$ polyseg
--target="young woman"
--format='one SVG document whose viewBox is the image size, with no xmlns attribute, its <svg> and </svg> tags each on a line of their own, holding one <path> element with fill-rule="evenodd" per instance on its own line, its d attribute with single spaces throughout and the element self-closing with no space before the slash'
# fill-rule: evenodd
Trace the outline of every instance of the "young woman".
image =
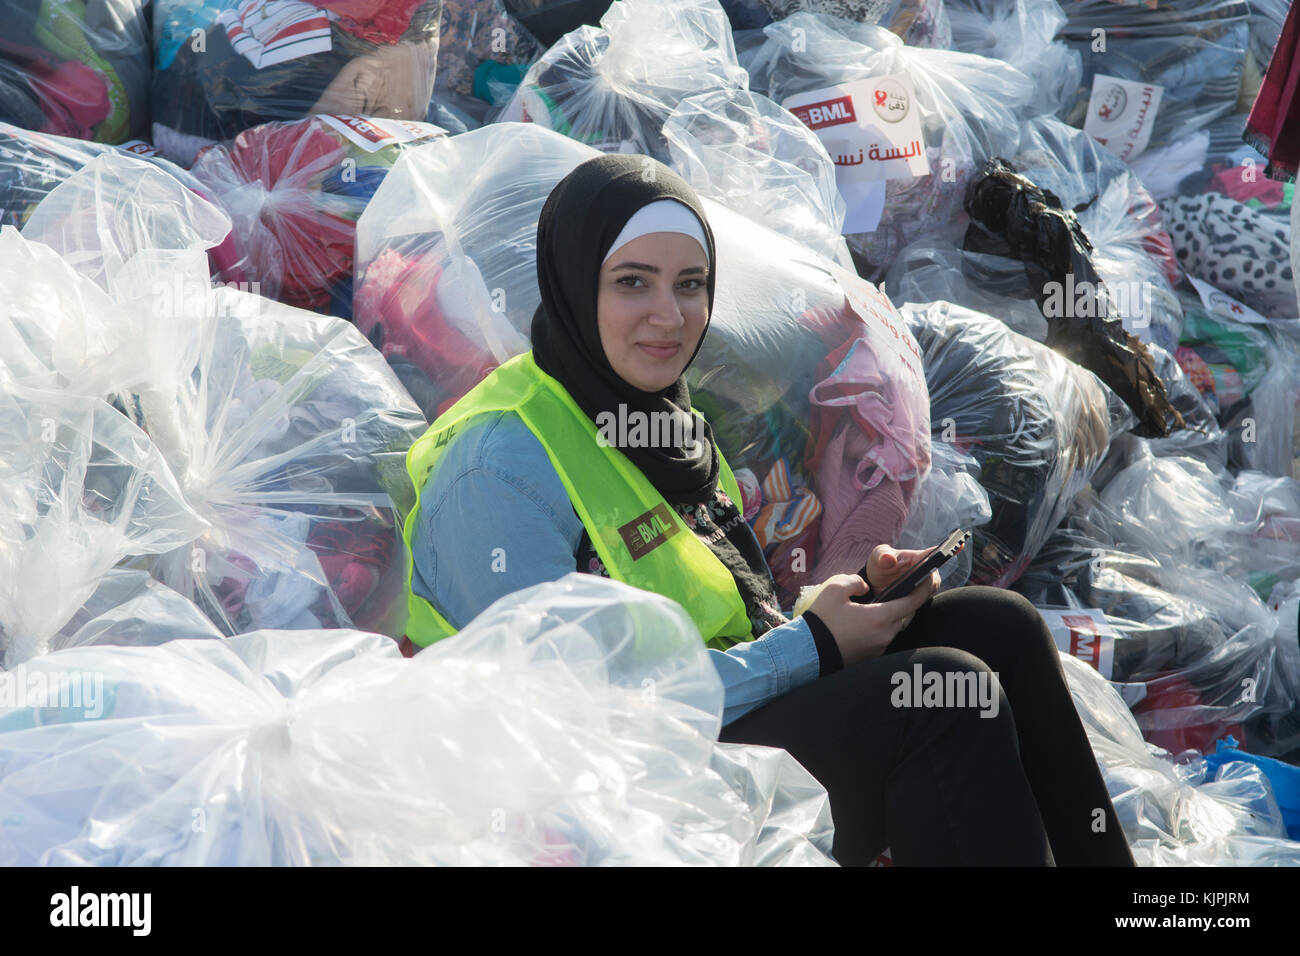
<svg viewBox="0 0 1300 956">
<path fill-rule="evenodd" d="M 741 512 L 734 478 L 705 421 L 692 411 L 683 374 L 698 352 L 710 320 L 717 266 L 713 238 L 700 202 L 688 185 L 664 166 L 640 156 L 608 155 L 586 161 L 556 186 L 543 208 L 538 227 L 537 268 L 542 303 L 532 322 L 533 351 L 507 362 L 438 419 L 407 456 L 418 499 L 404 530 L 413 555 L 408 636 L 420 646 L 450 635 L 501 596 L 576 570 L 604 574 L 678 600 L 700 629 L 725 687 L 724 740 L 784 747 L 828 789 L 836 832 L 834 852 L 841 864 L 868 864 L 887 846 L 898 864 L 1132 865 L 1131 855 L 1065 682 L 1053 641 L 1031 604 L 1013 593 L 979 586 L 937 594 L 938 573 L 907 597 L 870 606 L 851 602 L 869 588 L 856 574 L 833 577 L 804 616 L 790 622 L 779 611 L 770 570 Z M 989 706 L 921 706 L 896 693 L 900 680 L 931 672 L 990 688 Z M 880 546 L 867 569 L 872 588 L 883 588 L 919 559 L 921 553 Z M 664 440 L 615 446 L 612 423 L 636 416 L 677 426 L 644 430 Z"/>
</svg>

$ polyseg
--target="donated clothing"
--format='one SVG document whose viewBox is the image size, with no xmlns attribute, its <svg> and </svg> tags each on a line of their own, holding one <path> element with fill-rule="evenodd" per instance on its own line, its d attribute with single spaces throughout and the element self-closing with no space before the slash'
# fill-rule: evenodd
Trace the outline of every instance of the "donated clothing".
<svg viewBox="0 0 1300 956">
<path fill-rule="evenodd" d="M 421 492 L 421 514 L 412 536 L 412 591 L 434 604 L 458 630 L 496 599 L 541 582 L 554 580 L 574 571 L 584 527 L 571 506 L 569 496 L 540 442 L 516 414 L 509 413 L 472 426 L 451 445 Z M 742 643 L 725 652 L 709 649 L 725 689 L 724 725 L 819 676 L 820 661 L 808 623 L 799 618 L 770 630 L 759 639 Z"/>
</svg>

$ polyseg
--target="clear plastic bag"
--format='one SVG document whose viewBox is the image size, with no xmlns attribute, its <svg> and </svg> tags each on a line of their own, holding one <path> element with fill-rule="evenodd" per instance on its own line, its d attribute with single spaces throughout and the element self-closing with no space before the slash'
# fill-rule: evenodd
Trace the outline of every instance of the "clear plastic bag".
<svg viewBox="0 0 1300 956">
<path fill-rule="evenodd" d="M 1064 0 L 1061 4 L 1069 19 L 1060 34 L 1062 39 L 1082 56 L 1083 73 L 1078 92 L 1065 114 L 1072 125 L 1083 127 L 1096 74 L 1162 87 L 1162 97 L 1151 125 L 1148 148 L 1157 149 L 1236 109 L 1249 32 L 1247 18 L 1249 7 L 1245 0 L 1157 0 L 1151 3 L 1116 3 L 1109 0 Z"/>
<path fill-rule="evenodd" d="M 21 228 L 39 203 L 57 186 L 78 170 L 99 156 L 116 152 L 113 147 L 30 131 L 0 122 L 0 194 L 5 197 L 0 207 L 0 226 L 9 225 Z M 160 156 L 134 151 L 130 155 L 154 165 L 179 181 L 197 195 L 209 201 L 213 199 L 199 182 L 185 170 Z M 230 233 L 208 252 L 214 270 L 233 269 L 245 253 L 237 235 Z"/>
<path fill-rule="evenodd" d="M 0 4 L 0 22 L 5 26 L 0 42 L 0 120 L 30 129 L 104 143 L 120 143 L 147 135 L 149 127 L 149 87 L 152 69 L 149 41 L 148 0 L 80 0 L 61 3 L 6 0 Z"/>
<path fill-rule="evenodd" d="M 901 309 L 923 352 L 931 400 L 930 417 L 934 434 L 979 462 L 978 480 L 989 496 L 993 518 L 975 531 L 971 546 L 973 583 L 1005 587 L 1017 579 L 1065 514 L 1070 501 L 1084 487 L 1105 456 L 1111 437 L 1129 428 L 1134 417 L 1095 376 L 1042 345 L 1018 335 L 997 319 L 943 301 L 927 305 L 905 304 Z"/>
<path fill-rule="evenodd" d="M 347 630 L 294 633 L 263 631 L 222 641 L 178 640 L 159 647 L 71 649 L 30 664 L 25 681 L 87 679 L 99 710 L 12 697 L 0 709 L 0 861 L 7 865 L 670 865 L 828 865 L 832 834 L 826 791 L 782 750 L 716 744 L 723 703 L 722 686 L 695 629 L 679 606 L 649 592 L 575 573 L 497 601 L 457 635 L 405 661 L 389 639 Z"/>
<path fill-rule="evenodd" d="M 885 180 L 883 212 L 876 230 L 847 236 L 861 275 L 877 282 L 904 246 L 925 239 L 959 240 L 967 221 L 962 206 L 967 183 L 990 157 L 1012 155 L 1018 146 L 1022 116 L 1032 111 L 1036 93 L 1033 82 L 1008 64 L 971 54 L 906 46 L 890 30 L 808 13 L 798 13 L 764 28 L 767 39 L 762 46 L 748 54 L 744 64 L 750 73 L 750 86 L 783 104 L 791 97 L 860 80 L 897 75 L 905 76 L 914 90 L 929 174 Z"/>
<path fill-rule="evenodd" d="M 268 122 L 293 120 L 320 113 L 373 116 L 390 119 L 424 121 L 430 109 L 435 79 L 441 0 L 283 0 L 272 7 L 263 0 L 215 3 L 210 0 L 156 0 L 153 15 L 155 27 L 155 66 L 150 94 L 154 142 L 168 158 L 188 166 L 202 146 L 233 138 L 240 131 Z"/>
<path fill-rule="evenodd" d="M 886 275 L 885 286 L 895 304 L 946 301 L 997 317 L 1018 333 L 1040 343 L 1048 336 L 1048 324 L 1034 300 L 1022 297 L 1025 291 L 1022 266 L 1002 257 L 964 251 L 948 243 L 937 245 L 919 242 L 905 248 L 894 261 Z"/>
<path fill-rule="evenodd" d="M 781 20 L 797 12 L 806 12 L 836 17 L 841 19 L 885 27 L 901 37 L 910 46 L 948 49 L 953 46 L 953 32 L 945 0 L 735 0 L 729 3 L 724 0 L 723 4 L 738 29 L 760 27 L 774 20 Z M 743 26 L 737 22 L 739 14 L 743 19 Z"/>
<path fill-rule="evenodd" d="M 1268 782 L 1258 768 L 1239 762 L 1222 766 L 1214 778 L 1208 778 L 1203 760 L 1175 764 L 1166 752 L 1145 743 L 1120 693 L 1084 662 L 1067 655 L 1061 657 L 1073 699 L 1105 779 L 1114 806 L 1139 865 L 1260 865 L 1266 863 L 1300 863 L 1300 844 L 1287 840 L 1281 813 Z"/>
<path fill-rule="evenodd" d="M 820 140 L 793 115 L 760 94 L 742 90 L 715 90 L 682 100 L 666 120 L 662 132 L 671 155 L 673 168 L 702 196 L 710 198 L 852 270 L 852 261 L 841 233 L 845 205 L 836 188 L 834 164 Z"/>
<path fill-rule="evenodd" d="M 77 387 L 80 369 L 153 439 L 190 506 L 209 526 L 152 559 L 139 553 L 138 563 L 196 603 L 228 634 L 264 627 L 354 626 L 400 635 L 404 622 L 404 555 L 396 525 L 398 510 L 409 506 L 410 490 L 404 467 L 405 452 L 426 424 L 387 365 L 353 326 L 232 289 L 209 286 L 205 248 L 230 227 L 227 217 L 148 164 L 126 156 L 101 156 L 57 187 L 30 218 L 23 233 L 55 244 L 68 263 L 107 292 L 118 311 L 84 317 L 94 348 L 73 355 L 57 370 Z"/>
<path fill-rule="evenodd" d="M 951 28 L 953 49 L 1005 61 L 1036 82 L 1044 112 L 1055 113 L 1072 103 L 1081 80 L 1082 64 L 1080 54 L 1055 38 L 1068 19 L 1056 0 L 946 0 L 946 9 Z"/>
<path fill-rule="evenodd" d="M 244 130 L 229 144 L 204 148 L 191 168 L 194 176 L 231 216 L 234 232 L 242 238 L 247 256 L 215 276 L 219 281 L 248 283 L 252 290 L 295 306 L 350 318 L 352 305 L 354 229 L 356 221 L 402 149 L 446 134 L 433 124 L 393 123 L 363 117 L 316 116 L 288 123 L 269 123 Z"/>
<path fill-rule="evenodd" d="M 892 544 L 901 549 L 926 550 L 942 540 L 956 528 L 973 530 L 988 523 L 993 515 L 988 493 L 976 480 L 981 467 L 975 457 L 932 435 L 932 468 L 920 485 L 905 524 Z M 940 569 L 942 590 L 968 583 L 973 566 L 972 549 L 964 549 Z"/>
<path fill-rule="evenodd" d="M 165 552 L 202 533 L 205 523 L 187 503 L 162 455 L 144 434 L 101 399 L 23 386 L 0 375 L 0 542 L 0 651 L 7 669 L 49 652 L 51 639 L 63 628 L 114 566 L 128 555 Z"/>
<path fill-rule="evenodd" d="M 693 403 L 706 418 L 733 469 L 750 469 L 755 527 L 796 508 L 810 494 L 817 497 L 822 518 L 759 537 L 775 574 L 781 599 L 789 607 L 799 589 L 831 574 L 857 571 L 876 544 L 892 541 L 908 512 L 916 483 L 929 467 L 929 425 L 919 351 L 893 307 L 869 283 L 791 241 L 705 198 L 720 265 L 710 330 L 688 375 Z M 533 124 L 496 124 L 410 151 L 401 158 L 358 223 L 359 276 L 354 320 L 384 354 L 415 371 L 430 419 L 461 396 L 499 362 L 527 348 L 532 318 L 540 302 L 535 267 L 536 222 L 548 193 L 561 178 L 596 151 Z M 465 298 L 451 301 L 440 278 L 451 268 L 474 281 L 457 285 Z"/>
<path fill-rule="evenodd" d="M 746 73 L 738 64 L 727 17 L 715 0 L 620 0 L 601 17 L 601 27 L 583 26 L 564 36 L 532 66 L 497 120 L 503 122 L 532 122 L 602 151 L 647 154 L 668 163 L 670 154 L 661 132 L 665 120 L 684 98 L 713 90 L 745 90 L 747 83 Z"/>
<path fill-rule="evenodd" d="M 1122 688 L 1148 740 L 1175 752 L 1190 749 L 1207 752 L 1225 732 L 1246 740 L 1253 752 L 1286 753 L 1300 742 L 1300 722 L 1292 715 L 1300 686 L 1285 652 L 1285 640 L 1276 617 L 1249 586 L 1252 544 L 1223 519 L 1217 531 L 1237 558 L 1226 571 L 1192 564 L 1197 542 L 1191 534 L 1167 543 L 1148 528 L 1134 528 L 1135 515 L 1112 506 L 1088 489 L 1076 499 L 1064 524 L 1049 539 L 1015 588 L 1040 607 L 1097 608 L 1115 633 L 1112 678 L 1127 685 Z M 1190 490 L 1185 482 L 1167 486 L 1157 478 L 1149 479 L 1168 498 Z M 1157 459 L 1161 473 L 1173 471 L 1180 459 Z M 1131 473 L 1124 479 L 1141 482 L 1141 474 Z M 1227 502 L 1221 508 L 1231 516 Z"/>
</svg>

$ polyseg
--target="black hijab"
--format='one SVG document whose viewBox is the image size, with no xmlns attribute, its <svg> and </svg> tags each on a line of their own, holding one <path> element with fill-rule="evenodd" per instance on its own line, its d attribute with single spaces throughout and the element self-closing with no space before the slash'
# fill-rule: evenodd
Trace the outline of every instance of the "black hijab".
<svg viewBox="0 0 1300 956">
<path fill-rule="evenodd" d="M 531 324 L 533 355 L 540 368 L 559 381 L 594 423 L 601 411 L 617 415 L 620 403 L 629 412 L 690 414 L 690 397 L 684 376 L 658 392 L 645 392 L 622 380 L 609 363 L 600 339 L 596 307 L 600 267 L 610 248 L 631 217 L 644 206 L 663 199 L 676 200 L 694 212 L 706 236 L 709 265 L 706 287 L 711 321 L 715 287 L 716 253 L 712 234 L 699 199 L 692 188 L 668 167 L 650 157 L 616 154 L 599 156 L 579 165 L 554 188 L 541 211 L 537 235 L 537 277 L 542 300 Z M 696 414 L 692 436 L 700 448 L 672 447 L 620 448 L 670 503 L 703 502 L 713 499 L 718 481 L 718 457 L 709 425 Z M 708 329 L 708 321 L 687 366 L 693 362 Z"/>
</svg>

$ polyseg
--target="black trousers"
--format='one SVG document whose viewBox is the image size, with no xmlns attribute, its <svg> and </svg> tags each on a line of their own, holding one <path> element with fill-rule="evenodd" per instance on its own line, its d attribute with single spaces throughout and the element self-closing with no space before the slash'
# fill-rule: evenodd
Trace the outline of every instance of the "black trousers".
<svg viewBox="0 0 1300 956">
<path fill-rule="evenodd" d="M 940 593 L 924 604 L 881 657 L 858 663 L 799 688 L 723 727 L 721 740 L 783 747 L 827 788 L 835 827 L 834 856 L 843 865 L 867 865 L 888 846 L 897 865 L 1133 865 L 1133 859 L 1072 699 L 1049 630 L 1030 602 L 1017 593 L 996 588 L 971 586 Z M 986 686 L 985 705 L 949 694 L 939 706 L 922 706 L 913 687 L 919 674 L 938 672 L 946 688 Z"/>
</svg>

